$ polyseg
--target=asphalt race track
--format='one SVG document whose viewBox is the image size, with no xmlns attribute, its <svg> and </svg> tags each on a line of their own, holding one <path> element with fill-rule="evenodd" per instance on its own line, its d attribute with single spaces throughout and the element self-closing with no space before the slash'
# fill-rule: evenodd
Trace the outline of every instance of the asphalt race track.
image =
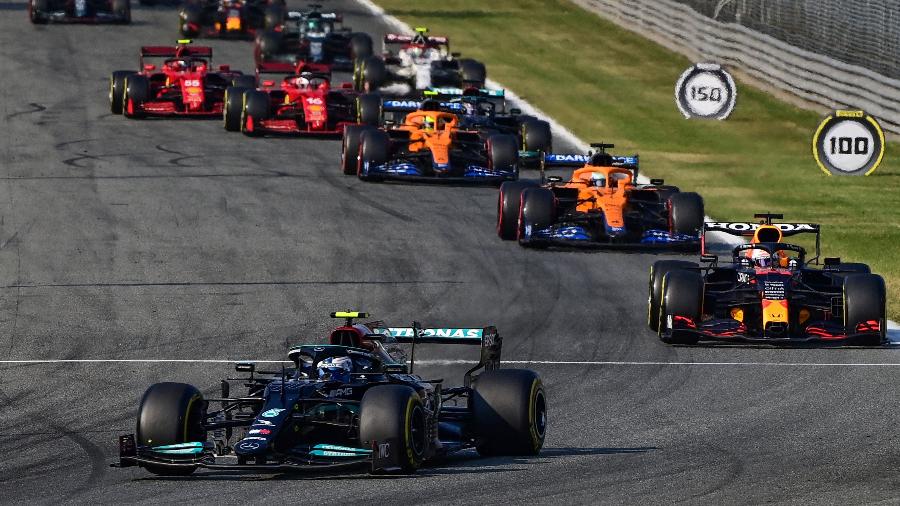
<svg viewBox="0 0 900 506">
<path fill-rule="evenodd" d="M 173 7 L 133 8 L 134 26 L 30 26 L 22 0 L 0 2 L 0 147 L 0 372 L 0 502 L 280 503 L 288 500 L 318 504 L 535 503 L 809 502 L 848 503 L 898 500 L 896 405 L 900 358 L 896 349 L 780 349 L 749 347 L 688 348 L 663 346 L 646 328 L 646 275 L 654 254 L 527 251 L 495 237 L 495 189 L 361 183 L 339 173 L 339 141 L 315 139 L 250 139 L 225 133 L 218 121 L 133 121 L 109 114 L 106 81 L 111 70 L 136 68 L 139 45 L 175 42 L 177 14 Z M 118 434 L 133 431 L 138 399 L 149 384 L 163 380 L 189 381 L 212 395 L 232 368 L 226 363 L 150 362 L 12 363 L 24 360 L 85 359 L 280 360 L 291 343 L 321 340 L 329 326 L 328 312 L 348 308 L 366 310 L 402 326 L 414 319 L 433 326 L 496 324 L 505 338 L 504 359 L 515 361 L 582 362 L 518 365 L 538 369 L 548 386 L 551 408 L 548 440 L 540 457 L 479 459 L 473 451 L 421 470 L 416 477 L 253 475 L 201 471 L 188 479 L 160 479 L 138 469 L 113 470 Z M 418 355 L 432 364 L 416 371 L 458 382 L 466 366 L 439 362 L 477 357 L 475 349 L 422 347 Z M 213 41 L 217 61 L 250 71 L 252 59 L 250 43 Z M 328 2 L 346 13 L 348 25 L 379 35 L 383 26 L 351 2 Z"/>
</svg>

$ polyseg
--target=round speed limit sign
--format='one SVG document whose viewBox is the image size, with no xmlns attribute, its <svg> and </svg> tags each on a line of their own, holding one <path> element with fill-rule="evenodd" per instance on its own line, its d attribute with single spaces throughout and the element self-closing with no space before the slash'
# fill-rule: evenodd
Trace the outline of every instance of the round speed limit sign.
<svg viewBox="0 0 900 506">
<path fill-rule="evenodd" d="M 718 64 L 698 63 L 686 70 L 680 77 L 676 85 L 675 93 L 676 103 L 682 114 L 687 118 L 717 119 L 721 120 L 727 118 L 731 113 L 736 103 L 736 86 L 730 74 Z"/>
<path fill-rule="evenodd" d="M 885 144 L 884 134 L 876 119 L 860 110 L 837 110 L 823 120 L 813 137 L 813 154 L 818 165 L 827 175 L 869 175 L 877 168 L 884 156 Z"/>
</svg>

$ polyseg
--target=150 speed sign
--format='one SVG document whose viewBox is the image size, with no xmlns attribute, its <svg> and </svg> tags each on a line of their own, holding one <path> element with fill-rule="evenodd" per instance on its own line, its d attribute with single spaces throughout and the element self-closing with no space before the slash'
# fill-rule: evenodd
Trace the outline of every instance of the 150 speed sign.
<svg viewBox="0 0 900 506">
<path fill-rule="evenodd" d="M 828 175 L 869 175 L 877 168 L 884 156 L 885 144 L 884 134 L 876 119 L 861 110 L 837 110 L 823 120 L 813 136 L 813 155 L 820 168 Z"/>
<path fill-rule="evenodd" d="M 727 118 L 731 113 L 736 103 L 736 89 L 735 84 L 730 74 L 718 64 L 704 63 L 698 63 L 687 69 L 680 77 L 676 85 L 675 93 L 676 103 L 682 114 L 687 118 L 717 119 L 721 120 Z"/>
</svg>

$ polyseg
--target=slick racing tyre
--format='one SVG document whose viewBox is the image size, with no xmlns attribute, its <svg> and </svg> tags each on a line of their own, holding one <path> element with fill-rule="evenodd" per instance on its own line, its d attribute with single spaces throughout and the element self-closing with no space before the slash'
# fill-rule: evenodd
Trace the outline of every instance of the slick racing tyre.
<svg viewBox="0 0 900 506">
<path fill-rule="evenodd" d="M 548 228 L 555 223 L 556 209 L 555 196 L 549 188 L 526 188 L 522 193 L 518 225 L 518 239 L 520 244 L 525 245 L 529 244 L 532 231 Z"/>
<path fill-rule="evenodd" d="M 407 474 L 413 473 L 421 466 L 430 445 L 429 434 L 429 419 L 425 412 L 421 399 L 414 389 L 405 385 L 380 385 L 371 388 L 365 392 L 360 403 L 359 420 L 359 439 L 362 446 L 369 448 L 374 444 L 389 445 L 379 452 L 379 456 L 390 461 L 393 465 L 374 468 L 374 472 L 385 472 L 394 467 Z"/>
<path fill-rule="evenodd" d="M 681 234 L 696 236 L 699 232 L 703 225 L 705 213 L 703 201 L 699 194 L 691 192 L 680 192 L 671 195 L 669 200 L 671 232 Z"/>
<path fill-rule="evenodd" d="M 498 236 L 504 240 L 513 240 L 517 239 L 518 223 L 520 212 L 521 196 L 523 191 L 529 188 L 536 188 L 538 184 L 531 181 L 506 181 L 500 187 L 498 198 L 497 229 Z"/>
<path fill-rule="evenodd" d="M 481 456 L 511 455 L 538 455 L 544 443 L 547 421 L 547 399 L 540 377 L 533 371 L 521 369 L 502 369 L 482 373 L 475 381 L 470 400 L 473 412 L 476 437 L 476 448 Z"/>
<path fill-rule="evenodd" d="M 516 140 L 512 135 L 496 134 L 489 137 L 486 142 L 486 148 L 488 159 L 489 169 L 493 171 L 517 172 L 518 164 L 518 148 Z"/>
<path fill-rule="evenodd" d="M 682 269 L 687 270 L 695 269 L 699 267 L 697 263 L 688 261 L 674 260 L 662 260 L 654 262 L 650 269 L 648 304 L 648 325 L 651 330 L 658 331 L 659 327 L 659 306 L 661 298 L 663 278 L 671 271 Z"/>
<path fill-rule="evenodd" d="M 360 144 L 362 133 L 373 128 L 366 125 L 349 125 L 345 127 L 342 139 L 341 166 L 343 174 L 348 175 L 353 175 L 357 174 L 359 161 Z"/>
<path fill-rule="evenodd" d="M 248 90 L 243 95 L 244 98 L 242 111 L 241 130 L 245 135 L 252 136 L 259 135 L 257 127 L 260 121 L 268 119 L 270 114 L 270 102 L 268 94 L 255 90 Z"/>
<path fill-rule="evenodd" d="M 365 59 L 373 55 L 373 47 L 374 47 L 372 39 L 367 33 L 354 33 L 351 37 L 350 41 L 351 57 L 352 60 Z"/>
<path fill-rule="evenodd" d="M 118 17 L 121 24 L 131 24 L 131 7 L 130 0 L 111 0 L 110 5 L 112 13 Z"/>
<path fill-rule="evenodd" d="M 115 71 L 110 75 L 109 90 L 109 97 L 111 114 L 122 114 L 123 112 L 125 81 L 128 76 L 134 74 L 132 71 Z"/>
<path fill-rule="evenodd" d="M 274 30 L 284 23 L 285 13 L 285 6 L 279 2 L 273 2 L 266 7 L 264 15 L 264 26 L 265 30 Z"/>
<path fill-rule="evenodd" d="M 252 75 L 238 75 L 231 79 L 231 86 L 236 87 L 241 87 L 251 89 L 256 89 L 256 78 Z"/>
<path fill-rule="evenodd" d="M 241 125 L 244 102 L 244 93 L 251 90 L 251 88 L 236 86 L 231 86 L 226 89 L 224 96 L 223 117 L 224 130 L 229 131 L 236 132 L 241 130 Z"/>
<path fill-rule="evenodd" d="M 359 150 L 360 154 L 357 169 L 357 174 L 360 179 L 366 181 L 381 181 L 383 178 L 379 176 L 366 174 L 363 170 L 366 163 L 370 165 L 381 165 L 387 162 L 389 158 L 390 141 L 387 133 L 383 131 L 374 129 L 369 129 L 361 133 L 360 147 Z"/>
<path fill-rule="evenodd" d="M 201 6 L 196 3 L 187 2 L 183 5 L 179 12 L 179 30 L 182 36 L 189 38 L 193 38 L 199 36 L 199 27 L 202 26 L 203 15 Z"/>
<path fill-rule="evenodd" d="M 482 88 L 485 86 L 486 76 L 486 69 L 484 64 L 475 60 L 467 59 L 458 60 L 461 75 L 462 87 L 473 87 Z"/>
<path fill-rule="evenodd" d="M 46 24 L 48 21 L 47 14 L 50 9 L 50 0 L 30 0 L 28 6 L 30 21 L 34 24 Z"/>
<path fill-rule="evenodd" d="M 144 114 L 140 107 L 149 97 L 149 81 L 145 76 L 138 74 L 133 74 L 126 77 L 124 86 L 123 113 L 126 117 L 133 118 L 142 118 Z"/>
<path fill-rule="evenodd" d="M 388 76 L 386 67 L 384 61 L 377 56 L 373 55 L 363 59 L 357 60 L 354 67 L 354 74 L 353 79 L 355 88 L 359 91 L 375 91 L 385 84 Z"/>
<path fill-rule="evenodd" d="M 273 31 L 269 30 L 262 33 L 257 37 L 256 44 L 256 48 L 259 58 L 263 61 L 271 59 L 280 52 L 282 39 L 280 32 Z"/>
<path fill-rule="evenodd" d="M 357 97 L 356 107 L 357 111 L 357 123 L 364 125 L 377 126 L 381 125 L 382 115 L 382 103 L 380 95 L 371 93 L 362 94 Z"/>
<path fill-rule="evenodd" d="M 658 333 L 659 339 L 668 344 L 696 344 L 699 336 L 693 335 L 681 335 L 667 336 L 665 332 L 669 329 L 669 316 L 681 316 L 691 318 L 695 323 L 700 320 L 703 296 L 703 281 L 699 273 L 685 270 L 674 270 L 667 273 L 663 278 L 659 314 Z"/>
<path fill-rule="evenodd" d="M 552 139 L 551 128 L 548 122 L 542 120 L 530 119 L 522 123 L 522 149 L 525 151 L 534 151 L 546 153 L 552 152 Z"/>
<path fill-rule="evenodd" d="M 879 333 L 859 342 L 864 345 L 880 345 L 886 341 L 886 290 L 883 278 L 875 274 L 859 273 L 848 275 L 844 280 L 843 289 L 844 317 L 845 329 L 848 334 L 856 333 L 875 323 L 879 326 Z"/>
<path fill-rule="evenodd" d="M 166 382 L 155 384 L 148 388 L 141 401 L 138 413 L 136 436 L 138 445 L 153 447 L 191 442 L 205 442 L 207 438 L 203 423 L 205 417 L 206 405 L 201 393 L 194 386 L 181 383 Z M 185 475 L 193 473 L 196 467 L 182 467 L 172 468 L 147 464 L 140 465 L 152 473 L 162 475 Z"/>
</svg>

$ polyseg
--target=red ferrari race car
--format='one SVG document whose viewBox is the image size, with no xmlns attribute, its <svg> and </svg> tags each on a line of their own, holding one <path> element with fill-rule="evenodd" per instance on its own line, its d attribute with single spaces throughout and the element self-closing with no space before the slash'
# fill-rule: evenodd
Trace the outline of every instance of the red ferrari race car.
<svg viewBox="0 0 900 506">
<path fill-rule="evenodd" d="M 372 95 L 362 95 L 353 89 L 350 82 L 339 88 L 332 88 L 330 80 L 330 67 L 326 64 L 301 63 L 297 65 L 282 63 L 268 63 L 257 66 L 259 88 L 236 86 L 227 88 L 223 116 L 225 129 L 229 131 L 241 131 L 248 135 L 281 134 L 315 134 L 338 135 L 343 132 L 345 125 L 360 123 L 377 124 L 381 105 L 380 97 Z M 363 117 L 362 112 L 373 117 Z"/>
<path fill-rule="evenodd" d="M 127 24 L 131 22 L 131 13 L 130 0 L 28 0 L 28 10 L 30 21 L 35 24 L 44 24 L 50 22 L 77 23 L 116 23 Z"/>
<path fill-rule="evenodd" d="M 249 39 L 255 37 L 257 32 L 264 29 L 273 29 L 282 24 L 285 14 L 284 0 L 187 0 L 179 10 L 179 29 L 183 37 L 199 37 L 197 36 Z"/>
<path fill-rule="evenodd" d="M 222 114 L 225 89 L 229 86 L 255 86 L 255 78 L 230 69 L 229 65 L 221 65 L 214 71 L 212 65 L 212 48 L 202 46 L 190 46 L 190 40 L 179 40 L 177 46 L 145 46 L 141 48 L 140 71 L 115 71 L 110 75 L 109 96 L 111 112 L 131 118 L 141 118 L 147 116 L 215 117 Z M 161 60 L 161 64 L 147 62 L 151 60 Z"/>
</svg>

